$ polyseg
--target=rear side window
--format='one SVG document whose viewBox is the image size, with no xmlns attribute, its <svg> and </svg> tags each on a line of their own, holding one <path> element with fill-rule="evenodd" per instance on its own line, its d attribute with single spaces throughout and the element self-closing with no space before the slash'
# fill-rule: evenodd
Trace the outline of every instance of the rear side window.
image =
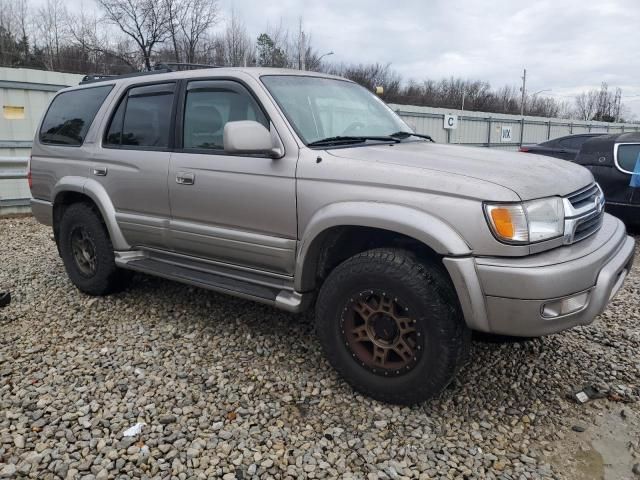
<svg viewBox="0 0 640 480">
<path fill-rule="evenodd" d="M 560 140 L 559 142 L 560 146 L 566 148 L 579 150 L 585 142 L 594 137 L 586 136 L 578 136 L 574 137 L 568 137 Z"/>
<path fill-rule="evenodd" d="M 40 142 L 47 144 L 74 146 L 81 146 L 97 112 L 113 87 L 109 85 L 76 90 L 63 93 L 56 96 L 50 106 L 43 121 L 39 135 Z"/>
<path fill-rule="evenodd" d="M 131 88 L 120 102 L 112 118 L 104 140 L 104 145 L 128 148 L 139 148 L 162 149 L 168 147 L 171 133 L 171 121 L 175 87 L 175 82 Z"/>
<path fill-rule="evenodd" d="M 621 170 L 627 173 L 640 173 L 640 144 L 621 144 L 617 146 L 616 163 Z"/>
</svg>

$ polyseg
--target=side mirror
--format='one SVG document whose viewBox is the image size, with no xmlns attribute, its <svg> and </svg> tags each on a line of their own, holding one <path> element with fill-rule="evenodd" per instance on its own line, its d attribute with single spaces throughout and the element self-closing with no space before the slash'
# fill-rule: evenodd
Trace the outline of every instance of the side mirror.
<svg viewBox="0 0 640 480">
<path fill-rule="evenodd" d="M 233 154 L 262 154 L 267 155 L 272 158 L 280 158 L 283 154 L 283 149 L 277 136 L 273 134 L 261 124 L 255 121 L 245 120 L 247 121 L 239 121 L 227 122 L 224 128 L 223 137 L 224 151 Z"/>
</svg>

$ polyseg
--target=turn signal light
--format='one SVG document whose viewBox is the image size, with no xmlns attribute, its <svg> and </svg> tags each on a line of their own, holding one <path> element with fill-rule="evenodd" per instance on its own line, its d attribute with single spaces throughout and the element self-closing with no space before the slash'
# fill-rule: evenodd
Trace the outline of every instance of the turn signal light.
<svg viewBox="0 0 640 480">
<path fill-rule="evenodd" d="M 493 208 L 490 213 L 493 223 L 497 233 L 502 237 L 511 239 L 510 238 L 514 238 L 515 228 L 512 220 L 510 211 L 506 208 Z"/>
</svg>

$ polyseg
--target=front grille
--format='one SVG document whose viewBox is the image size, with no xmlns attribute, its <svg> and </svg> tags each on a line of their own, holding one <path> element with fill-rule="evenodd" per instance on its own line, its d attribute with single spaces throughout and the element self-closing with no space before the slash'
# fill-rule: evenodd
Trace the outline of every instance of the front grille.
<svg viewBox="0 0 640 480">
<path fill-rule="evenodd" d="M 596 233 L 600 228 L 602 224 L 604 216 L 604 197 L 601 190 L 597 184 L 593 184 L 572 194 L 565 198 L 565 229 L 564 244 L 571 244 L 583 240 Z"/>
<path fill-rule="evenodd" d="M 576 242 L 586 238 L 595 233 L 600 229 L 604 216 L 604 212 L 594 214 L 591 218 L 580 219 L 577 223 L 573 237 L 573 242 Z"/>
<path fill-rule="evenodd" d="M 596 183 L 585 189 L 569 195 L 568 200 L 572 205 L 574 209 L 580 209 L 587 205 L 593 206 L 596 196 L 600 194 L 600 191 Z"/>
</svg>

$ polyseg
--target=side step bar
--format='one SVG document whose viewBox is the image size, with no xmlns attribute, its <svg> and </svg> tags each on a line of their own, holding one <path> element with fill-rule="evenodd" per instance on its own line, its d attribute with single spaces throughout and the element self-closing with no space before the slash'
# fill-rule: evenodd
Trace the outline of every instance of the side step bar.
<svg viewBox="0 0 640 480">
<path fill-rule="evenodd" d="M 191 285 L 271 305 L 284 310 L 295 313 L 302 311 L 307 305 L 307 296 L 294 291 L 284 290 L 231 277 L 219 273 L 212 269 L 207 271 L 182 266 L 141 255 L 121 256 L 116 255 L 116 262 L 120 267 L 153 275 Z"/>
</svg>

